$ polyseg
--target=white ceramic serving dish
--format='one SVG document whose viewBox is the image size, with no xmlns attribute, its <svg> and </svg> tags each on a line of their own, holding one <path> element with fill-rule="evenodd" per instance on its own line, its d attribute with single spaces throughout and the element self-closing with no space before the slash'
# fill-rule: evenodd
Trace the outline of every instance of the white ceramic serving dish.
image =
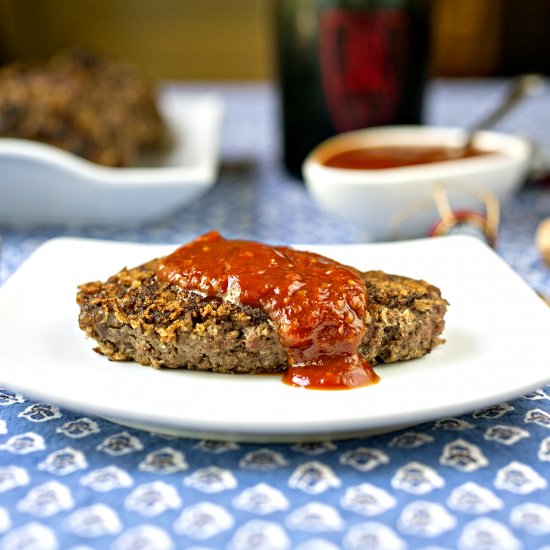
<svg viewBox="0 0 550 550">
<path fill-rule="evenodd" d="M 401 145 L 458 147 L 464 142 L 465 131 L 459 128 L 418 126 L 388 126 L 361 130 L 338 135 L 323 142 L 310 153 L 303 164 L 303 175 L 309 192 L 325 210 L 356 223 L 363 231 L 366 240 L 387 240 L 426 236 L 431 225 L 439 217 L 432 198 L 434 184 L 442 184 L 449 192 L 453 209 L 480 209 L 479 199 L 469 194 L 471 190 L 486 189 L 502 200 L 514 193 L 522 184 L 530 165 L 531 147 L 527 140 L 511 135 L 488 131 L 480 133 L 474 145 L 480 149 L 494 151 L 496 155 L 487 155 L 428 164 L 378 170 L 364 170 L 332 168 L 322 165 L 327 158 L 339 152 L 363 147 Z M 404 220 L 405 231 L 399 232 L 399 224 Z"/>
<path fill-rule="evenodd" d="M 28 140 L 0 138 L 0 225 L 19 226 L 56 225 L 60 224 L 72 226 L 107 225 L 128 226 L 156 220 L 182 206 L 190 203 L 207 191 L 217 180 L 219 142 L 223 110 L 221 100 L 213 94 L 180 94 L 173 92 L 165 92 L 159 96 L 159 108 L 171 134 L 170 146 L 161 153 L 141 158 L 137 167 L 117 168 L 101 166 L 52 146 Z"/>
</svg>

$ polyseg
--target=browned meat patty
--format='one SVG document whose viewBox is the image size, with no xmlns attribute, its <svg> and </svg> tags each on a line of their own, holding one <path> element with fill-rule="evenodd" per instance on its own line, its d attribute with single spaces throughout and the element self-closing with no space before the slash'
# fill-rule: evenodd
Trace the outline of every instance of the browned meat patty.
<svg viewBox="0 0 550 550">
<path fill-rule="evenodd" d="M 153 85 L 137 68 L 105 58 L 87 51 L 77 50 L 57 55 L 42 64 L 28 64 L 14 63 L 0 69 L 0 136 L 41 141 L 61 148 L 99 164 L 111 166 L 128 166 L 134 163 L 141 151 L 162 145 L 165 139 L 164 125 L 156 108 Z"/>
<path fill-rule="evenodd" d="M 159 282 L 155 275 L 158 259 L 133 269 L 124 269 L 104 282 L 93 282 L 79 286 L 77 301 L 80 306 L 79 324 L 86 334 L 97 341 L 96 351 L 116 361 L 132 360 L 157 368 L 166 367 L 234 373 L 276 372 L 287 369 L 287 356 L 279 341 L 276 329 L 262 310 L 233 304 L 218 298 L 203 297 L 174 285 Z M 367 331 L 360 350 L 371 364 L 386 363 L 423 356 L 440 343 L 447 303 L 441 296 L 439 289 L 425 282 L 371 270 L 362 275 L 369 293 L 369 304 L 365 320 Z"/>
</svg>

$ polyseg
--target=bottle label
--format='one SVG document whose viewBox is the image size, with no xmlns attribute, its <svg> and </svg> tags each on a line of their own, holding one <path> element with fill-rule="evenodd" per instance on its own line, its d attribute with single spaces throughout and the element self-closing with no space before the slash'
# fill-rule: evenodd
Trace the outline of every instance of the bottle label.
<svg viewBox="0 0 550 550">
<path fill-rule="evenodd" d="M 366 127 L 392 123 L 401 99 L 408 56 L 409 32 L 409 22 L 404 12 L 385 8 L 369 12 L 349 9 L 329 9 L 322 13 L 319 24 L 319 55 L 322 87 L 330 118 L 336 131 L 341 132 Z"/>
</svg>

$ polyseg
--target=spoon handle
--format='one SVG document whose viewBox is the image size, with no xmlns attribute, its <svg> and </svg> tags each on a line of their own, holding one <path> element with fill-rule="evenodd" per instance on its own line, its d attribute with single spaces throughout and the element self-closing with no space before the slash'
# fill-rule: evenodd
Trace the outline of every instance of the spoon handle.
<svg viewBox="0 0 550 550">
<path fill-rule="evenodd" d="M 476 135 L 479 131 L 488 129 L 492 127 L 514 108 L 521 101 L 527 96 L 532 96 L 540 92 L 544 85 L 544 77 L 538 74 L 525 74 L 516 78 L 503 102 L 491 113 L 479 122 L 469 131 L 464 148 L 471 147 Z"/>
</svg>

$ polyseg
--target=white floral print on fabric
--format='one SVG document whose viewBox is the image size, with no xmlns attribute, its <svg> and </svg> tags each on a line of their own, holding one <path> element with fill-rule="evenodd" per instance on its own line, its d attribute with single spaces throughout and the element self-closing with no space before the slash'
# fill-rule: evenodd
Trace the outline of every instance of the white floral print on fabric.
<svg viewBox="0 0 550 550">
<path fill-rule="evenodd" d="M 183 453 L 171 447 L 163 447 L 163 448 L 150 452 L 146 457 L 139 465 L 139 470 L 162 474 L 169 474 L 181 471 L 187 470 L 189 466 L 186 461 L 185 456 Z"/>
<path fill-rule="evenodd" d="M 174 550 L 175 546 L 173 541 L 169 534 L 166 530 L 154 525 L 144 524 L 129 529 L 119 536 L 112 544 L 112 550 Z"/>
<path fill-rule="evenodd" d="M 470 423 L 463 419 L 455 418 L 445 418 L 436 421 L 433 428 L 434 430 L 437 429 L 449 431 L 456 431 L 469 430 L 475 428 L 474 424 Z"/>
<path fill-rule="evenodd" d="M 16 487 L 27 485 L 30 481 L 29 475 L 26 469 L 18 466 L 11 465 L 4 467 L 0 467 L 0 493 L 11 490 Z"/>
<path fill-rule="evenodd" d="M 450 466 L 462 472 L 472 472 L 484 467 L 488 466 L 489 462 L 479 447 L 462 439 L 458 439 L 445 445 L 440 460 L 441 465 Z"/>
<path fill-rule="evenodd" d="M 169 509 L 176 509 L 180 507 L 182 503 L 181 499 L 175 487 L 162 481 L 154 481 L 136 487 L 126 498 L 124 502 L 126 509 L 134 511 L 144 516 L 149 517 L 157 516 Z"/>
<path fill-rule="evenodd" d="M 3 550 L 58 550 L 59 546 L 57 537 L 51 528 L 37 522 L 31 522 L 15 528 L 6 534 L 0 541 L 0 547 Z"/>
<path fill-rule="evenodd" d="M 26 418 L 28 420 L 32 422 L 45 422 L 60 418 L 62 415 L 59 407 L 44 403 L 35 403 L 26 408 L 25 410 L 18 414 L 18 417 Z"/>
<path fill-rule="evenodd" d="M 510 515 L 510 523 L 517 529 L 521 529 L 532 535 L 550 535 L 550 507 L 536 502 L 526 502 L 515 507 Z"/>
<path fill-rule="evenodd" d="M 309 461 L 299 465 L 292 474 L 288 482 L 289 488 L 297 489 L 311 495 L 316 495 L 324 492 L 329 489 L 340 487 L 341 481 L 336 475 L 331 467 L 318 461 Z"/>
<path fill-rule="evenodd" d="M 11 527 L 11 523 L 10 516 L 8 512 L 5 507 L 0 507 L 0 533 L 4 532 Z"/>
<path fill-rule="evenodd" d="M 443 478 L 432 468 L 419 462 L 413 461 L 398 469 L 396 473 L 391 480 L 391 484 L 393 488 L 403 490 L 411 494 L 422 495 L 443 487 L 445 483 Z"/>
<path fill-rule="evenodd" d="M 245 454 L 239 463 L 239 467 L 245 469 L 259 470 L 264 471 L 277 469 L 283 467 L 287 464 L 287 461 L 282 453 L 265 448 L 261 448 Z"/>
<path fill-rule="evenodd" d="M 176 533 L 185 535 L 196 540 L 206 540 L 232 528 L 234 524 L 234 518 L 228 513 L 226 509 L 214 503 L 205 501 L 194 504 L 183 509 L 180 515 L 174 524 L 174 529 Z"/>
<path fill-rule="evenodd" d="M 240 448 L 238 444 L 234 442 L 219 441 L 211 440 L 200 440 L 193 448 L 200 451 L 213 454 L 220 454 L 239 449 Z"/>
<path fill-rule="evenodd" d="M 114 465 L 109 465 L 109 466 L 91 471 L 81 478 L 80 483 L 84 486 L 89 487 L 94 490 L 100 492 L 107 492 L 116 489 L 127 488 L 133 486 L 133 480 L 126 470 L 124 470 Z"/>
<path fill-rule="evenodd" d="M 544 389 L 540 388 L 542 389 L 535 390 L 526 394 L 523 396 L 525 399 L 532 400 L 550 399 L 550 396 Z"/>
<path fill-rule="evenodd" d="M 430 435 L 423 432 L 406 432 L 393 438 L 389 443 L 389 447 L 396 447 L 400 448 L 413 449 L 418 448 L 426 444 L 430 443 L 434 441 L 434 437 Z"/>
<path fill-rule="evenodd" d="M 493 511 L 502 509 L 504 505 L 503 501 L 495 495 L 492 491 L 485 487 L 481 486 L 474 482 L 467 482 L 453 489 L 447 501 L 447 505 L 452 509 L 465 513 L 476 514 L 484 514 Z"/>
<path fill-rule="evenodd" d="M 361 472 L 366 472 L 385 464 L 389 464 L 389 458 L 387 454 L 380 450 L 375 448 L 369 448 L 361 447 L 354 450 L 348 451 L 342 454 L 340 458 L 340 463 L 343 465 L 348 465 Z"/>
<path fill-rule="evenodd" d="M 262 520 L 251 520 L 238 528 L 233 535 L 229 544 L 229 550 L 287 550 L 291 548 L 291 542 L 287 533 L 279 524 Z"/>
<path fill-rule="evenodd" d="M 282 511 L 289 508 L 289 501 L 280 490 L 265 483 L 260 483 L 246 489 L 233 499 L 233 505 L 235 508 L 259 515 L 266 515 L 278 511 Z"/>
<path fill-rule="evenodd" d="M 495 487 L 499 489 L 517 494 L 525 495 L 533 492 L 539 489 L 545 489 L 547 486 L 547 481 L 537 472 L 530 466 L 516 461 L 512 461 L 506 466 L 498 470 L 494 483 Z"/>
<path fill-rule="evenodd" d="M 305 442 L 297 443 L 292 446 L 293 451 L 313 456 L 323 454 L 327 452 L 336 450 L 337 449 L 336 445 L 332 442 L 327 441 L 325 442 Z"/>
<path fill-rule="evenodd" d="M 138 437 L 134 436 L 127 432 L 125 431 L 108 436 L 102 443 L 97 446 L 97 450 L 102 451 L 112 456 L 122 456 L 134 452 L 142 450 L 143 446 Z"/>
<path fill-rule="evenodd" d="M 315 502 L 311 502 L 298 508 L 286 517 L 286 525 L 289 529 L 307 531 L 307 532 L 316 533 L 332 531 L 339 531 L 345 528 L 345 523 L 338 511 L 335 507 L 323 503 Z"/>
<path fill-rule="evenodd" d="M 459 550 L 519 550 L 523 547 L 521 543 L 507 526 L 490 518 L 478 518 L 466 524 L 463 529 L 458 540 L 458 546 Z"/>
<path fill-rule="evenodd" d="M 56 514 L 60 512 L 69 510 L 74 507 L 74 502 L 71 491 L 69 487 L 54 480 L 42 484 L 31 489 L 24 498 L 17 503 L 17 510 L 26 513 L 39 517 L 48 517 Z"/>
<path fill-rule="evenodd" d="M 4 389 L 0 389 L 0 406 L 7 406 L 24 403 L 27 400 L 21 395 Z"/>
<path fill-rule="evenodd" d="M 534 423 L 538 425 L 543 427 L 550 428 L 550 414 L 543 410 L 536 408 L 538 409 L 529 410 L 526 414 L 524 420 L 527 423 Z"/>
<path fill-rule="evenodd" d="M 69 421 L 56 429 L 57 433 L 61 433 L 66 436 L 73 439 L 79 439 L 100 432 L 99 426 L 96 421 L 86 417 L 79 418 L 81 419 Z"/>
<path fill-rule="evenodd" d="M 530 436 L 529 432 L 516 426 L 497 424 L 499 425 L 492 426 L 487 429 L 484 435 L 484 439 L 491 441 L 495 441 L 505 445 L 514 445 L 522 439 Z"/>
<path fill-rule="evenodd" d="M 93 504 L 93 505 L 79 509 L 73 512 L 65 519 L 64 523 L 67 530 L 82 537 L 89 538 L 93 538 L 117 534 L 122 530 L 122 523 L 116 511 L 112 508 L 103 504 Z"/>
<path fill-rule="evenodd" d="M 342 508 L 352 511 L 364 516 L 375 516 L 383 513 L 395 507 L 397 502 L 395 498 L 386 491 L 369 483 L 363 483 L 356 486 L 348 487 L 340 502 Z"/>
<path fill-rule="evenodd" d="M 15 435 L 9 438 L 4 444 L 0 445 L 0 449 L 15 454 L 22 455 L 38 451 L 46 450 L 46 445 L 42 435 L 32 432 L 26 432 L 26 433 Z"/>
<path fill-rule="evenodd" d="M 527 502 L 514 507 L 510 515 L 510 519 L 511 525 L 517 529 L 521 529 L 532 535 L 540 536 L 550 534 L 550 507 L 539 503 L 531 502 Z"/>
<path fill-rule="evenodd" d="M 343 539 L 343 545 L 346 550 L 364 550 L 368 548 L 370 550 L 407 550 L 407 545 L 403 539 L 390 527 L 382 523 L 376 522 L 369 522 L 355 525 L 348 530 Z"/>
<path fill-rule="evenodd" d="M 85 456 L 83 452 L 71 447 L 65 447 L 65 448 L 55 451 L 48 455 L 45 460 L 38 464 L 38 469 L 46 471 L 53 474 L 62 476 L 70 474 L 78 470 L 84 469 L 88 467 L 88 464 Z"/>
<path fill-rule="evenodd" d="M 545 462 L 549 462 L 550 460 L 550 436 L 548 436 L 541 441 L 538 451 L 537 456 L 540 461 Z"/>
<path fill-rule="evenodd" d="M 397 526 L 401 532 L 413 535 L 418 537 L 433 538 L 455 527 L 457 523 L 456 518 L 447 511 L 445 507 L 438 503 L 423 501 L 414 501 L 404 507 L 400 515 Z"/>
<path fill-rule="evenodd" d="M 197 470 L 188 476 L 184 478 L 183 482 L 186 486 L 194 488 L 204 493 L 216 493 L 236 488 L 238 484 L 234 474 L 229 470 L 215 466 L 211 466 Z"/>
<path fill-rule="evenodd" d="M 514 406 L 513 406 L 508 403 L 503 403 L 496 405 L 479 410 L 473 413 L 473 418 L 478 419 L 495 419 L 499 418 L 503 416 L 507 413 L 515 410 Z"/>
</svg>

